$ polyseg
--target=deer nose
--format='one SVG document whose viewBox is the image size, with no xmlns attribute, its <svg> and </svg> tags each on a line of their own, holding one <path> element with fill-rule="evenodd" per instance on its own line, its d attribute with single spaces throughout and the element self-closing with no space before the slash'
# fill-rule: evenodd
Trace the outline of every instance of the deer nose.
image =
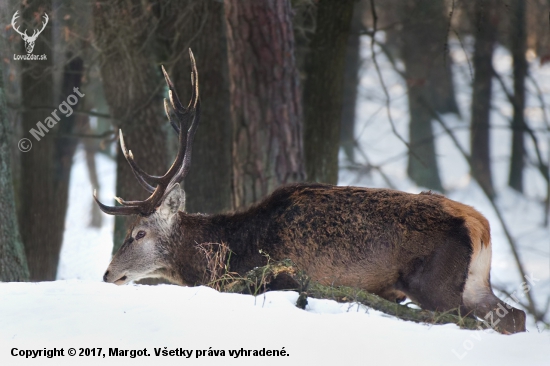
<svg viewBox="0 0 550 366">
<path fill-rule="evenodd" d="M 108 282 L 107 277 L 109 273 L 109 271 L 107 270 L 104 275 L 103 277 L 103 281 L 106 282 Z"/>
</svg>

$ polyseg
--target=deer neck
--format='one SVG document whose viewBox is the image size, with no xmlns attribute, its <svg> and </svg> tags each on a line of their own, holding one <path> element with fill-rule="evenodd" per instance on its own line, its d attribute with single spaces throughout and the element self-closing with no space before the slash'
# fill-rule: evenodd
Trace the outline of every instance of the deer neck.
<svg viewBox="0 0 550 366">
<path fill-rule="evenodd" d="M 167 260 L 171 262 L 169 267 L 172 273 L 169 277 L 176 278 L 176 282 L 189 285 L 205 284 L 207 281 L 205 276 L 208 272 L 209 255 L 216 254 L 224 245 L 231 252 L 230 257 L 224 260 L 230 259 L 229 268 L 230 272 L 236 272 L 242 275 L 254 267 L 264 265 L 267 260 L 259 251 L 258 243 L 262 241 L 262 231 L 255 230 L 255 220 L 244 220 L 237 214 L 205 215 L 179 212 L 172 234 L 167 244 Z M 185 263 L 185 267 L 179 263 Z"/>
</svg>

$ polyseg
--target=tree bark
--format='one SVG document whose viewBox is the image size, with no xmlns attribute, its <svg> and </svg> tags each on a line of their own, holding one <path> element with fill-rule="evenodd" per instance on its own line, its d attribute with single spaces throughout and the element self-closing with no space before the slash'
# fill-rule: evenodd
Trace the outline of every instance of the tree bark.
<svg viewBox="0 0 550 366">
<path fill-rule="evenodd" d="M 193 156 L 190 170 L 185 180 L 186 204 L 186 212 L 216 213 L 229 210 L 231 206 L 231 126 L 229 102 L 229 85 L 227 71 L 227 57 L 223 3 L 213 0 L 204 1 L 168 1 L 163 3 L 162 17 L 167 18 L 161 22 L 160 38 L 166 46 L 167 53 L 166 61 L 182 101 L 187 101 L 191 97 L 190 66 L 187 50 L 190 46 L 196 58 L 199 75 L 199 84 L 201 100 L 201 120 L 193 146 Z"/>
<path fill-rule="evenodd" d="M 25 281 L 29 279 L 29 272 L 23 244 L 20 236 L 15 206 L 15 198 L 13 186 L 11 160 L 11 144 L 14 143 L 12 127 L 7 117 L 7 110 L 5 94 L 5 87 L 3 81 L 3 63 L 0 62 L 0 282 Z"/>
<path fill-rule="evenodd" d="M 60 130 L 64 133 L 72 131 L 74 113 L 66 113 L 56 109 L 55 113 L 60 119 L 58 128 L 50 122 L 49 131 L 39 139 L 32 137 L 29 132 L 32 128 L 37 129 L 37 121 L 47 125 L 46 117 L 55 122 L 52 116 L 44 113 L 44 106 L 58 105 L 61 100 L 54 100 L 52 69 L 52 24 L 47 24 L 42 33 L 37 37 L 33 53 L 39 55 L 45 54 L 48 59 L 39 61 L 22 61 L 22 102 L 24 110 L 22 115 L 24 136 L 32 139 L 33 146 L 31 151 L 23 154 L 21 160 L 21 173 L 19 223 L 24 244 L 30 273 L 30 279 L 34 281 L 55 280 L 63 236 L 68 193 L 68 187 L 73 154 L 76 143 L 68 143 L 56 137 Z M 82 68 L 81 60 L 74 60 L 66 66 L 63 73 L 61 99 L 65 100 L 73 92 L 72 88 L 79 85 Z M 25 20 L 34 19 L 36 14 L 51 13 L 51 3 L 47 1 L 35 1 L 22 8 L 21 18 Z M 36 27 L 35 23 L 30 27 Z"/>
<path fill-rule="evenodd" d="M 525 122 L 524 116 L 525 100 L 525 80 L 527 73 L 528 64 L 525 56 L 526 54 L 526 5 L 524 0 L 513 0 L 511 6 L 513 11 L 510 12 L 512 26 L 511 37 L 511 50 L 513 58 L 514 95 L 512 129 L 512 142 L 511 161 L 509 179 L 509 186 L 519 192 L 523 192 L 523 174 L 525 154 L 524 140 Z"/>
<path fill-rule="evenodd" d="M 97 44 L 101 52 L 101 72 L 105 93 L 112 117 L 119 122 L 118 128 L 123 130 L 126 144 L 133 152 L 136 162 L 150 174 L 161 175 L 165 173 L 167 166 L 166 141 L 163 127 L 168 125 L 163 109 L 161 79 L 160 70 L 155 66 L 153 49 L 155 37 L 151 37 L 152 28 L 152 11 L 139 1 L 116 0 L 97 2 L 94 8 L 94 31 Z M 140 200 L 148 197 L 148 193 L 137 182 L 120 149 L 117 146 L 117 176 L 116 191 L 118 196 L 128 200 Z M 133 218 L 124 216 L 117 216 L 115 220 L 115 230 L 113 252 L 116 252 L 122 243 Z"/>
<path fill-rule="evenodd" d="M 475 16 L 475 47 L 473 60 L 474 72 L 473 91 L 471 111 L 471 148 L 472 174 L 489 197 L 494 197 L 494 191 L 491 172 L 490 149 L 490 115 L 492 91 L 492 78 L 493 72 L 492 63 L 493 51 L 496 38 L 496 23 L 498 19 L 495 12 L 495 4 L 493 0 L 476 1 Z"/>
<path fill-rule="evenodd" d="M 317 14 L 316 31 L 310 45 L 310 50 L 306 60 L 306 80 L 304 86 L 304 151 L 307 176 L 309 181 L 337 184 L 338 176 L 338 157 L 341 119 L 342 115 L 344 75 L 344 67 L 349 31 L 353 12 L 354 0 L 348 0 L 336 2 L 328 0 L 319 0 Z"/>
<path fill-rule="evenodd" d="M 360 53 L 360 34 L 363 28 L 362 19 L 365 1 L 360 1 L 355 3 L 347 44 L 344 73 L 343 98 L 340 137 L 340 146 L 342 147 L 347 158 L 351 163 L 355 162 L 355 132 L 356 112 L 357 90 L 359 83 L 359 73 L 361 64 Z"/>
<path fill-rule="evenodd" d="M 407 171 L 409 176 L 418 185 L 439 191 L 443 191 L 438 171 L 432 125 L 432 114 L 439 109 L 432 99 L 436 85 L 432 76 L 433 70 L 438 67 L 443 67 L 444 39 L 434 29 L 434 24 L 432 20 L 443 17 L 441 13 L 443 9 L 442 0 L 425 0 L 419 1 L 405 0 L 400 3 L 400 15 L 403 25 L 401 51 L 406 70 L 405 72 L 407 85 L 410 118 L 409 133 L 410 152 Z"/>
<path fill-rule="evenodd" d="M 233 208 L 242 207 L 257 201 L 273 191 L 280 184 L 304 180 L 302 149 L 301 110 L 298 77 L 294 56 L 294 39 L 291 18 L 291 8 L 288 0 L 245 1 L 224 0 L 227 36 L 233 145 L 232 149 L 233 169 L 232 180 Z"/>
</svg>

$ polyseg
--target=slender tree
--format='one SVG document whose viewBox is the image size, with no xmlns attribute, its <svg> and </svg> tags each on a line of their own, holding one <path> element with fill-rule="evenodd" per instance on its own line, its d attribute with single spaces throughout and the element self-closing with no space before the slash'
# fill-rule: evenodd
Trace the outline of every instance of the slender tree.
<svg viewBox="0 0 550 366">
<path fill-rule="evenodd" d="M 524 0 L 513 0 L 511 4 L 512 11 L 510 12 L 512 29 L 511 34 L 511 49 L 513 60 L 514 96 L 513 103 L 512 136 L 512 144 L 511 159 L 509 179 L 509 186 L 518 191 L 523 193 L 523 174 L 525 154 L 524 140 L 525 122 L 524 112 L 525 104 L 525 79 L 527 75 L 528 64 L 525 56 L 527 39 L 526 32 L 526 5 Z"/>
<path fill-rule="evenodd" d="M 233 207 L 237 208 L 256 201 L 273 191 L 280 184 L 304 179 L 302 152 L 302 143 L 300 95 L 298 85 L 298 74 L 295 64 L 294 53 L 294 39 L 291 18 L 291 8 L 288 0 L 245 1 L 234 0 L 224 0 L 227 36 L 232 128 L 233 141 L 232 146 L 233 172 L 232 177 Z"/>
<path fill-rule="evenodd" d="M 55 126 L 38 141 L 28 134 L 32 128 L 36 129 L 38 121 L 47 126 L 45 118 L 49 117 L 43 108 L 53 106 L 55 101 L 53 90 L 52 61 L 52 20 L 50 19 L 36 40 L 33 53 L 37 55 L 46 55 L 47 59 L 38 61 L 21 61 L 21 86 L 23 110 L 22 116 L 24 136 L 33 140 L 32 150 L 21 155 L 21 172 L 19 194 L 19 224 L 29 267 L 30 279 L 34 281 L 55 280 L 64 230 L 66 202 L 59 202 L 57 195 L 62 194 L 63 180 L 66 177 L 63 164 L 57 159 L 55 132 Z M 24 4 L 21 13 L 21 22 L 33 20 L 38 13 L 39 22 L 30 22 L 19 28 L 40 29 L 45 21 L 44 14 L 51 16 L 51 1 L 37 1 Z M 65 123 L 63 118 L 59 123 Z"/>
<path fill-rule="evenodd" d="M 320 0 L 318 4 L 316 30 L 310 45 L 310 50 L 306 60 L 306 80 L 304 86 L 304 142 L 305 162 L 308 180 L 312 181 L 336 184 L 338 179 L 338 157 L 340 133 L 340 127 L 342 116 L 342 99 L 344 80 L 344 69 L 348 38 L 355 0 L 348 0 L 336 2 L 329 0 Z"/>
<path fill-rule="evenodd" d="M 444 14 L 443 0 L 402 0 L 399 7 L 402 26 L 401 54 L 405 65 L 405 74 L 407 85 L 410 118 L 409 133 L 409 140 L 411 148 L 407 170 L 408 174 L 418 185 L 439 191 L 443 190 L 438 170 L 432 125 L 433 115 L 439 108 L 432 98 L 438 81 L 431 75 L 437 67 L 443 67 L 444 46 L 446 41 L 442 36 L 446 32 L 437 32 L 438 25 Z"/>
<path fill-rule="evenodd" d="M 494 197 L 494 192 L 491 173 L 490 148 L 490 115 L 492 91 L 492 78 L 493 72 L 492 63 L 493 51 L 496 38 L 496 27 L 498 19 L 495 12 L 496 8 L 494 0 L 481 0 L 476 2 L 474 15 L 475 23 L 475 47 L 473 61 L 474 73 L 472 102 L 471 107 L 471 144 L 472 174 L 490 197 Z"/>
<path fill-rule="evenodd" d="M 361 31 L 363 30 L 362 17 L 364 16 L 366 1 L 357 1 L 354 6 L 353 15 L 347 42 L 346 56 L 344 71 L 343 101 L 341 121 L 340 144 L 344 151 L 348 160 L 354 163 L 355 137 L 355 129 L 357 90 L 359 83 L 359 72 L 361 64 L 360 53 L 360 45 Z"/>
<path fill-rule="evenodd" d="M 7 116 L 7 110 L 4 85 L 3 81 L 2 62 L 0 62 L 0 282 L 17 281 L 24 281 L 29 279 L 29 273 L 23 243 L 20 236 L 15 207 L 11 162 L 11 144 L 14 143 L 13 138 L 12 128 Z"/>
</svg>

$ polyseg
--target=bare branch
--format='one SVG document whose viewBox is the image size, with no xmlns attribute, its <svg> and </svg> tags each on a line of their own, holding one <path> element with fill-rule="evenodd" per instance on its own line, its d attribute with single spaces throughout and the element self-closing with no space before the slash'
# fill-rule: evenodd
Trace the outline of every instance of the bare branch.
<svg viewBox="0 0 550 366">
<path fill-rule="evenodd" d="M 369 34 L 371 37 L 371 53 L 374 65 L 384 93 L 385 97 L 385 101 L 387 114 L 392 130 L 394 134 L 407 148 L 410 154 L 416 158 L 420 162 L 425 165 L 421 158 L 411 149 L 410 145 L 399 133 L 396 128 L 391 112 L 391 99 L 380 70 L 380 68 L 376 57 L 376 53 L 374 49 L 374 45 L 376 44 L 375 38 L 377 30 L 377 22 L 378 18 L 374 4 L 374 0 L 371 0 L 371 11 L 373 19 L 373 31 L 369 33 L 364 31 L 365 34 Z"/>
<path fill-rule="evenodd" d="M 537 137 L 533 130 L 528 126 L 526 120 L 521 129 L 528 133 L 532 140 L 534 145 L 537 158 L 538 162 L 538 168 L 541 174 L 546 181 L 550 184 L 550 179 L 549 174 L 548 167 L 543 161 L 539 146 Z M 493 68 L 493 73 L 494 77 L 498 80 L 500 85 L 505 94 L 506 94 L 507 98 L 512 105 L 515 105 L 516 103 L 514 96 L 508 91 L 504 82 L 501 76 Z"/>
</svg>

